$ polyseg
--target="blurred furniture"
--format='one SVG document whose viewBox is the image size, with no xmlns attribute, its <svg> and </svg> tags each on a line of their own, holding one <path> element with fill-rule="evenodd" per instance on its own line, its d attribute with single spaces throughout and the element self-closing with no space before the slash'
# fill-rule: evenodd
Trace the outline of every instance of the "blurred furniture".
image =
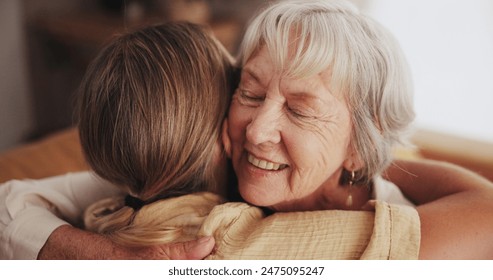
<svg viewBox="0 0 493 280">
<path fill-rule="evenodd" d="M 489 143 L 441 133 L 427 130 L 418 130 L 414 135 L 412 139 L 413 143 L 419 148 L 419 153 L 426 158 L 449 162 L 462 166 L 475 172 L 493 181 L 493 143 Z"/>
<path fill-rule="evenodd" d="M 61 174 L 69 172 L 87 170 L 88 166 L 85 162 L 80 145 L 77 130 L 73 128 L 54 133 L 40 140 L 6 151 L 0 155 L 0 183 L 13 179 L 37 179 Z"/>
<path fill-rule="evenodd" d="M 243 28 L 241 22 L 230 18 L 214 16 L 206 0 L 120 1 L 100 0 L 98 5 L 88 10 L 76 9 L 70 12 L 53 14 L 37 13 L 29 17 L 26 24 L 27 34 L 31 90 L 32 96 L 34 126 L 28 140 L 38 139 L 48 134 L 73 125 L 73 98 L 84 74 L 86 67 L 102 47 L 106 43 L 116 34 L 136 29 L 145 26 L 173 20 L 185 20 L 209 26 L 215 35 L 225 46 L 230 52 L 235 53 L 241 37 Z"/>
</svg>

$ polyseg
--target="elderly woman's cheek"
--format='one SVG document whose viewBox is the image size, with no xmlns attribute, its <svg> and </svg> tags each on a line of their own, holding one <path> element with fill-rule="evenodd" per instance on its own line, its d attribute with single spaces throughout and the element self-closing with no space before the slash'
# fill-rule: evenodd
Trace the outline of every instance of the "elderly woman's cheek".
<svg viewBox="0 0 493 280">
<path fill-rule="evenodd" d="M 300 143 L 296 146 L 303 147 L 305 157 L 304 161 L 308 164 L 314 167 L 322 167 L 326 169 L 326 175 L 331 175 L 331 172 L 340 167 L 347 155 L 350 141 L 350 126 L 346 123 L 339 123 L 333 120 L 331 121 L 317 120 L 305 125 L 301 130 L 304 131 L 301 137 L 299 137 Z"/>
<path fill-rule="evenodd" d="M 240 122 L 241 117 L 240 110 L 238 102 L 236 99 L 233 99 L 230 106 L 228 117 L 228 131 L 231 141 L 233 141 L 233 138 L 236 138 L 241 121 Z"/>
<path fill-rule="evenodd" d="M 249 117 L 251 113 L 249 112 L 248 108 L 245 108 L 234 99 L 230 107 L 230 111 L 228 117 L 228 133 L 231 144 L 232 156 L 233 160 L 235 160 L 235 155 L 237 158 L 242 151 L 246 132 L 246 128 L 249 122 L 250 117 Z"/>
</svg>

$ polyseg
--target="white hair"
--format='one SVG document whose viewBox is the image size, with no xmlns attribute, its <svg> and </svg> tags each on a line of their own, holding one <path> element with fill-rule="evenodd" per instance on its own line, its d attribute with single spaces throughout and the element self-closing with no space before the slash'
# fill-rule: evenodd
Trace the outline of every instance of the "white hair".
<svg viewBox="0 0 493 280">
<path fill-rule="evenodd" d="M 310 76 L 328 70 L 332 70 L 331 91 L 343 93 L 352 113 L 352 145 L 365 165 L 357 174 L 360 179 L 370 180 L 388 166 L 392 159 L 392 148 L 398 143 L 405 143 L 406 132 L 414 118 L 412 88 L 409 69 L 401 50 L 394 38 L 386 29 L 375 21 L 359 13 L 356 7 L 345 1 L 315 0 L 306 1 L 286 0 L 269 6 L 254 18 L 247 30 L 240 51 L 239 62 L 243 66 L 263 45 L 267 48 L 277 69 L 287 76 L 300 78 Z"/>
</svg>

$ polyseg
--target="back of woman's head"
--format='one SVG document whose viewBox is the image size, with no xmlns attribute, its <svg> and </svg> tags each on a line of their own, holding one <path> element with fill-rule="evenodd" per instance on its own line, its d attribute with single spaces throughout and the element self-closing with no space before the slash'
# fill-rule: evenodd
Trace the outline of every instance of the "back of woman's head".
<svg viewBox="0 0 493 280">
<path fill-rule="evenodd" d="M 399 142 L 404 142 L 407 130 L 414 117 L 411 80 L 407 64 L 397 43 L 384 27 L 373 20 L 363 15 L 351 4 L 342 0 L 286 0 L 269 6 L 252 21 L 245 35 L 238 61 L 242 66 L 261 48 L 265 46 L 268 50 L 277 69 L 284 75 L 296 78 L 306 77 L 325 71 L 331 71 L 330 91 L 342 93 L 350 109 L 353 129 L 352 136 L 352 144 L 365 166 L 356 172 L 359 180 L 369 180 L 384 169 L 391 162 L 391 149 Z"/>
<path fill-rule="evenodd" d="M 212 163 L 214 148 L 219 138 L 221 124 L 228 108 L 231 86 L 232 60 L 220 45 L 199 26 L 187 23 L 169 23 L 162 25 L 150 27 L 120 36 L 103 49 L 89 67 L 82 83 L 77 101 L 80 138 L 84 153 L 89 164 L 99 176 L 127 189 L 132 195 L 144 200 L 151 200 L 157 196 L 174 196 L 211 188 L 215 185 L 213 177 L 214 167 Z"/>
</svg>

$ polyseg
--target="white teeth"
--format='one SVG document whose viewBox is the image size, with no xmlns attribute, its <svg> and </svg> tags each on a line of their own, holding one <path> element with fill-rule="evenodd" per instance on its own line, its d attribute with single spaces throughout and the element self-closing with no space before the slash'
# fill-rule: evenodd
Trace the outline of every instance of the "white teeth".
<svg viewBox="0 0 493 280">
<path fill-rule="evenodd" d="M 253 165 L 261 169 L 268 170 L 278 170 L 286 167 L 288 165 L 284 164 L 279 164 L 259 159 L 250 154 L 248 154 L 248 162 L 249 162 Z"/>
</svg>

